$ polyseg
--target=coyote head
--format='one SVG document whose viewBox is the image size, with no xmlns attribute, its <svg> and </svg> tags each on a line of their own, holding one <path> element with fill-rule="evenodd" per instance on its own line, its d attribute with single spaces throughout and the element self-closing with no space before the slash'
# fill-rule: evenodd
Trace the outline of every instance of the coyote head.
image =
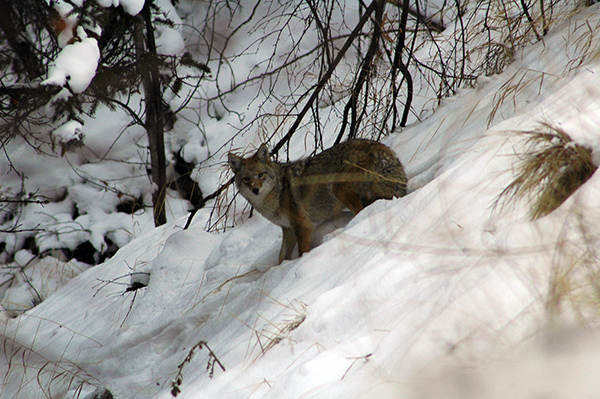
<svg viewBox="0 0 600 399">
<path fill-rule="evenodd" d="M 263 143 L 254 155 L 247 158 L 243 158 L 232 153 L 228 154 L 228 162 L 235 175 L 234 180 L 239 191 L 251 204 L 255 206 L 263 200 L 266 195 L 268 195 L 277 183 L 277 176 L 276 165 L 271 161 L 267 146 Z"/>
</svg>

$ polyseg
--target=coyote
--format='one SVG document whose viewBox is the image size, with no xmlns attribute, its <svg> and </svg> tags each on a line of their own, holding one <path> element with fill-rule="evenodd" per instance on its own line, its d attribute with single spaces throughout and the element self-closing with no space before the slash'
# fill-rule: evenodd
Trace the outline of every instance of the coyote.
<svg viewBox="0 0 600 399">
<path fill-rule="evenodd" d="M 354 215 L 370 204 L 379 199 L 390 199 L 404 196 L 406 192 L 406 176 L 402 165 L 391 149 L 376 141 L 357 139 L 347 141 L 334 146 L 312 157 L 288 163 L 279 163 L 271 160 L 266 144 L 262 144 L 254 155 L 244 158 L 229 152 L 228 162 L 235 175 L 234 180 L 239 191 L 260 214 L 273 223 L 280 226 L 283 232 L 283 240 L 279 256 L 279 264 L 285 259 L 291 259 L 292 252 L 297 242 L 300 256 L 311 249 L 312 235 L 316 226 L 323 222 L 338 216 L 348 208 Z"/>
</svg>

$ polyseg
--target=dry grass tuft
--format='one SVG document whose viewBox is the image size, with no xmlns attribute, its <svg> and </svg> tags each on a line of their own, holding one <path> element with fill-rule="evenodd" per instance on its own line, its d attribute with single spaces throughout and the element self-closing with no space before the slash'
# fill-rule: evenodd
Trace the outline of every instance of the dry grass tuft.
<svg viewBox="0 0 600 399">
<path fill-rule="evenodd" d="M 67 397 L 67 392 L 73 399 L 79 399 L 85 386 L 101 387 L 101 382 L 74 362 L 65 359 L 53 360 L 46 357 L 33 349 L 23 345 L 13 338 L 0 334 L 0 372 L 4 371 L 4 377 L 0 379 L 0 398 L 27 398 L 34 389 L 40 393 L 35 397 L 52 398 Z"/>
<path fill-rule="evenodd" d="M 252 348 L 249 347 L 249 354 L 253 354 L 257 348 L 259 352 L 252 361 L 256 361 L 274 347 L 283 341 L 287 340 L 293 343 L 292 332 L 298 328 L 306 319 L 307 304 L 297 301 L 294 303 L 286 304 L 282 303 L 267 295 L 273 302 L 291 311 L 287 318 L 278 322 L 266 319 L 262 316 L 259 316 L 267 322 L 265 327 L 258 329 L 245 323 L 244 324 L 252 330 L 257 340 L 253 344 Z"/>
<path fill-rule="evenodd" d="M 548 214 L 557 208 L 595 172 L 596 167 L 592 162 L 592 154 L 590 149 L 575 143 L 565 131 L 559 127 L 546 123 L 541 123 L 537 129 L 520 133 L 526 137 L 526 150 L 518 167 L 518 174 L 514 181 L 501 192 L 499 200 L 505 199 L 513 202 L 525 198 L 532 201 L 531 210 L 532 219 L 536 219 Z"/>
<path fill-rule="evenodd" d="M 268 351 L 281 342 L 286 339 L 290 339 L 291 341 L 290 333 L 299 327 L 306 319 L 306 305 L 302 304 L 300 310 L 296 310 L 296 314 L 280 323 L 271 325 L 272 329 L 265 329 L 258 333 L 257 333 L 258 342 L 261 348 L 261 352 L 260 356 L 262 356 Z M 266 339 L 266 344 L 262 342 L 261 337 Z"/>
<path fill-rule="evenodd" d="M 590 219 L 583 209 L 575 209 L 570 215 L 569 219 L 562 228 L 563 233 L 556 243 L 551 265 L 548 291 L 545 303 L 545 307 L 549 318 L 550 325 L 555 326 L 565 325 L 570 326 L 597 328 L 600 322 L 600 259 L 597 248 L 598 233 L 594 227 L 594 221 Z"/>
</svg>

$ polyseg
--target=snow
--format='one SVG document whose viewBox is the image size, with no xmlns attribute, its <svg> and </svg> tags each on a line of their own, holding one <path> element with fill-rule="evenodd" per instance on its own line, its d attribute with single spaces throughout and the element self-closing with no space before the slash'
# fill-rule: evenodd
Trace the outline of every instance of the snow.
<svg viewBox="0 0 600 399">
<path fill-rule="evenodd" d="M 514 177 L 514 165 L 525 144 L 514 132 L 529 129 L 547 120 L 560 125 L 576 142 L 591 147 L 596 160 L 600 152 L 599 107 L 600 70 L 596 58 L 583 56 L 600 51 L 600 43 L 593 41 L 590 49 L 570 46 L 590 33 L 581 27 L 600 27 L 597 7 L 581 11 L 555 28 L 540 42 L 516 54 L 513 62 L 502 74 L 479 78 L 475 88 L 461 90 L 426 119 L 384 139 L 405 165 L 411 192 L 403 198 L 373 203 L 345 225 L 324 236 L 322 244 L 299 258 L 276 265 L 282 231 L 258 215 L 238 215 L 238 226 L 214 234 L 204 231 L 212 209 L 199 209 L 189 230 L 183 230 L 188 214 L 173 202 L 173 221 L 156 229 L 149 228 L 150 216 L 111 213 L 124 192 L 138 198 L 149 184 L 134 150 L 118 143 L 126 138 L 143 143 L 143 136 L 136 128 L 120 129 L 124 116 L 99 113 L 102 124 L 85 121 L 90 151 L 131 160 L 128 166 L 118 162 L 86 163 L 76 157 L 79 175 L 51 177 L 67 187 L 69 197 L 59 202 L 28 207 L 24 219 L 30 228 L 54 218 L 58 223 L 41 248 L 73 247 L 78 241 L 71 234 L 84 234 L 96 249 L 103 249 L 107 233 L 123 246 L 110 260 L 90 269 L 76 262 L 58 263 L 67 276 L 79 267 L 87 270 L 68 281 L 62 279 L 43 292 L 42 303 L 12 319 L 3 314 L 1 371 L 5 373 L 0 397 L 40 398 L 50 391 L 56 398 L 91 397 L 97 386 L 108 389 L 115 398 L 171 398 L 171 385 L 179 370 L 182 376 L 178 398 L 382 398 L 462 397 L 466 398 L 537 397 L 575 398 L 600 396 L 597 374 L 599 338 L 594 332 L 581 336 L 575 326 L 598 327 L 597 301 L 588 306 L 590 286 L 584 262 L 597 256 L 600 178 L 594 175 L 555 212 L 531 222 L 526 202 L 506 208 L 497 205 L 498 196 Z M 188 129 L 180 146 L 185 159 L 202 162 L 228 139 L 219 130 L 203 138 L 199 129 Z M 14 316 L 36 297 L 25 280 L 41 282 L 52 257 L 20 276 L 24 281 L 5 297 L 4 307 L 16 303 Z M 549 311 L 550 283 L 558 271 L 573 290 L 556 317 Z M 112 180 L 114 192 L 91 184 L 98 174 Z M 24 249 L 15 256 L 15 267 L 36 259 Z M 179 368 L 193 346 L 202 341 L 208 344 L 196 350 L 192 359 Z M 67 72 L 54 72 L 52 83 L 64 85 Z M 176 39 L 167 39 L 164 46 L 179 51 Z M 301 153 L 305 143 L 298 143 L 290 152 Z M 247 145 L 259 142 L 256 136 L 244 138 Z M 234 99 L 241 103 L 255 94 L 251 93 Z M 207 189 L 220 177 L 208 176 Z M 119 2 L 135 9 L 137 2 Z M 211 363 L 213 354 L 224 367 Z M 127 291 L 134 284 L 145 287 Z"/>
<path fill-rule="evenodd" d="M 143 7 L 146 1 L 142 0 L 120 0 L 118 1 L 125 11 L 131 15 L 136 15 L 140 12 Z M 118 0 L 113 0 L 113 3 L 117 1 Z"/>
<path fill-rule="evenodd" d="M 95 74 L 100 57 L 100 53 L 96 39 L 86 37 L 79 41 L 68 45 L 63 48 L 57 57 L 54 64 L 51 68 L 49 73 L 49 77 L 40 84 L 44 85 L 69 86 L 74 93 L 82 93 L 90 84 Z"/>
<path fill-rule="evenodd" d="M 142 9 L 145 3 L 145 0 L 98 0 L 98 4 L 104 7 L 108 7 L 112 6 L 116 7 L 120 5 L 127 13 L 133 16 L 137 15 Z"/>
<path fill-rule="evenodd" d="M 108 8 L 112 6 L 116 7 L 120 5 L 129 14 L 133 16 L 137 15 L 142 9 L 145 3 L 145 0 L 97 0 L 97 2 L 100 6 Z M 73 6 L 81 7 L 85 0 L 79 0 L 69 1 L 59 0 L 47 1 L 59 12 L 61 16 L 67 16 L 72 10 Z"/>
<path fill-rule="evenodd" d="M 160 0 L 156 3 L 159 6 L 164 19 L 171 21 L 174 25 L 172 26 L 161 24 L 156 25 L 156 37 L 157 53 L 163 55 L 177 55 L 183 52 L 185 46 L 183 38 L 181 34 L 181 26 L 183 22 L 179 17 L 172 3 L 168 0 Z"/>
<path fill-rule="evenodd" d="M 52 135 L 59 139 L 59 143 L 67 143 L 73 140 L 82 140 L 84 136 L 82 130 L 83 126 L 80 122 L 71 120 L 65 123 L 53 131 Z"/>
</svg>

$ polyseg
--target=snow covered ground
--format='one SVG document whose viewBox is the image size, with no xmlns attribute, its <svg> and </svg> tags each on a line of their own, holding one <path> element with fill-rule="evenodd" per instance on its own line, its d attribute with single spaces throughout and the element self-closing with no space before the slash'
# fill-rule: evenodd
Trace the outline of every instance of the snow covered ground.
<svg viewBox="0 0 600 399">
<path fill-rule="evenodd" d="M 560 126 L 577 142 L 592 148 L 596 165 L 600 151 L 600 14 L 596 5 L 562 21 L 540 42 L 516 54 L 514 61 L 502 74 L 479 78 L 476 86 L 444 101 L 429 118 L 384 139 L 406 166 L 411 191 L 405 198 L 377 202 L 324 238 L 324 243 L 298 259 L 275 266 L 281 238 L 280 229 L 257 215 L 218 235 L 203 231 L 211 209 L 199 210 L 189 230 L 183 230 L 187 214 L 157 229 L 146 229 L 103 264 L 84 271 L 51 294 L 38 306 L 15 318 L 2 321 L 1 398 L 85 397 L 99 386 L 108 389 L 115 398 L 170 398 L 173 381 L 178 379 L 179 398 L 576 398 L 600 396 L 600 340 L 592 333 L 581 333 L 577 327 L 598 327 L 596 244 L 600 238 L 600 178 L 595 174 L 555 212 L 531 222 L 527 202 L 497 207 L 497 198 L 514 177 L 514 166 L 523 150 L 523 139 L 514 132 L 535 128 L 542 121 Z M 548 306 L 557 275 L 564 290 L 559 304 Z M 147 281 L 147 287 L 126 291 L 131 281 Z"/>
</svg>

